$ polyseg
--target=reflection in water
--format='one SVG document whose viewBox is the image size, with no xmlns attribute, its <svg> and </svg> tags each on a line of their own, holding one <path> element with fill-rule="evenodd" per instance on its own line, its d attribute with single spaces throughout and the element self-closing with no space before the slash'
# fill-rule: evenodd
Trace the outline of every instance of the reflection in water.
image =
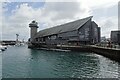
<svg viewBox="0 0 120 80">
<path fill-rule="evenodd" d="M 8 50 L 4 52 L 3 57 L 3 77 L 16 78 L 20 77 L 27 78 L 55 78 L 60 77 L 81 78 L 86 77 L 90 78 L 93 77 L 98 78 L 96 77 L 105 78 L 117 78 L 118 76 L 118 63 L 110 60 L 102 56 L 95 54 L 91 53 L 75 52 L 59 52 L 51 51 L 37 50 L 33 50 L 29 49 L 25 46 L 23 47 L 12 47 L 8 49 Z"/>
<path fill-rule="evenodd" d="M 95 58 L 91 56 L 85 56 L 82 54 L 74 53 L 75 54 L 71 53 L 67 53 L 69 54 L 64 56 L 59 56 L 59 57 L 56 63 L 55 64 L 55 70 L 58 76 L 59 75 L 65 77 L 88 77 L 86 76 L 90 77 L 97 73 L 99 69 L 98 70 L 99 66 L 95 63 L 98 63 L 98 60 L 92 60 Z M 83 54 L 88 55 L 89 54 L 85 53 Z"/>
</svg>

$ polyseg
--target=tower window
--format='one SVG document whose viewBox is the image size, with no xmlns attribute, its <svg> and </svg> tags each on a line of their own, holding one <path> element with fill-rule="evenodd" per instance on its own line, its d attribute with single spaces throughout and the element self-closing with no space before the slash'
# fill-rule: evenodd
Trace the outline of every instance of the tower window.
<svg viewBox="0 0 120 80">
<path fill-rule="evenodd" d="M 37 39 L 36 37 L 36 41 L 39 41 L 38 37 Z"/>
</svg>

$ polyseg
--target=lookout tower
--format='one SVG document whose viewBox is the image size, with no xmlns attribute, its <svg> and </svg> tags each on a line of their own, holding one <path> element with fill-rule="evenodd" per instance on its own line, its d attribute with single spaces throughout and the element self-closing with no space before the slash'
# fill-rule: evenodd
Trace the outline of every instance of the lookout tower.
<svg viewBox="0 0 120 80">
<path fill-rule="evenodd" d="M 30 29 L 31 27 L 30 32 L 30 39 L 32 40 L 34 36 L 37 32 L 38 24 L 36 21 L 32 21 L 29 25 Z"/>
<path fill-rule="evenodd" d="M 18 38 L 19 34 L 16 34 L 16 43 L 20 42 L 19 41 Z"/>
</svg>

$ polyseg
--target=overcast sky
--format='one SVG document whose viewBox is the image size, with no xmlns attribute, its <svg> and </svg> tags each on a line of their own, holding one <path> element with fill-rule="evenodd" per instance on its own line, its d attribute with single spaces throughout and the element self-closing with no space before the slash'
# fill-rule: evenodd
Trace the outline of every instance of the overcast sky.
<svg viewBox="0 0 120 80">
<path fill-rule="evenodd" d="M 110 37 L 110 31 L 113 30 L 117 30 L 118 28 L 118 1 L 120 0 L 78 0 L 68 1 L 64 2 L 65 0 L 57 2 L 58 1 L 48 0 L 46 1 L 42 0 L 42 2 L 40 2 L 40 0 L 35 1 L 37 2 L 30 1 L 32 2 L 24 2 L 28 0 L 21 1 L 18 0 L 18 2 L 16 2 L 12 0 L 13 2 L 8 1 L 6 2 L 2 2 L 2 9 L 0 9 L 0 18 L 1 22 L 0 27 L 1 25 L 0 30 L 2 30 L 2 39 L 5 40 L 15 40 L 16 36 L 15 34 L 20 34 L 19 39 L 23 39 L 27 40 L 28 39 L 30 35 L 30 31 L 29 24 L 32 20 L 36 20 L 38 22 L 39 26 L 39 27 L 38 31 L 44 29 L 68 22 L 83 18 L 90 16 L 93 16 L 93 20 L 97 23 L 100 28 L 101 26 L 101 32 L 102 36 Z"/>
</svg>

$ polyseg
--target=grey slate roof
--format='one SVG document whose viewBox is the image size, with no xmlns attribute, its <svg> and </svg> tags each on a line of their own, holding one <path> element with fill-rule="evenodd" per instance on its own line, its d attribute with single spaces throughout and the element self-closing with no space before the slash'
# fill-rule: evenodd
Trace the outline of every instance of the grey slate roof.
<svg viewBox="0 0 120 80">
<path fill-rule="evenodd" d="M 34 38 L 46 36 L 56 34 L 65 32 L 70 31 L 76 30 L 80 28 L 81 26 L 82 28 L 82 24 L 83 25 L 94 16 L 92 16 L 85 18 L 81 19 L 71 22 L 64 24 L 53 27 L 39 31 L 35 36 Z"/>
</svg>

